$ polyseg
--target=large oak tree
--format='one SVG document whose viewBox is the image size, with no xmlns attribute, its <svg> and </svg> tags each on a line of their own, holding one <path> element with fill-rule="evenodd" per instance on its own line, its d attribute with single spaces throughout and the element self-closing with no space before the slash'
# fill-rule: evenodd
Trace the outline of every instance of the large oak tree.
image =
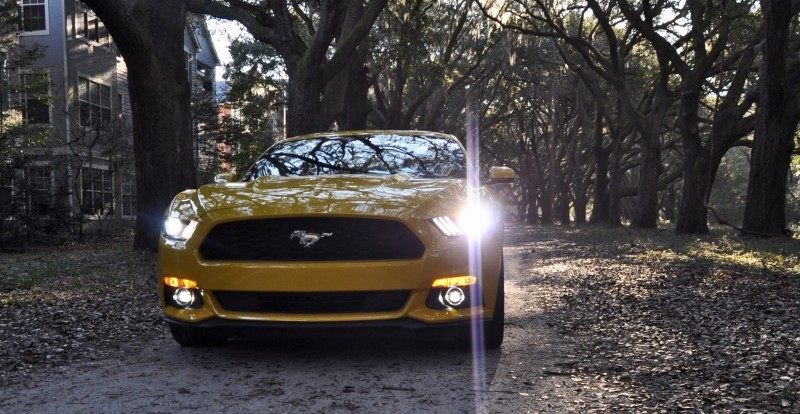
<svg viewBox="0 0 800 414">
<path fill-rule="evenodd" d="M 790 52 L 789 46 L 791 21 L 799 5 L 793 11 L 791 1 L 761 0 L 765 23 L 765 37 L 763 45 L 763 62 L 761 66 L 754 144 L 752 154 L 743 225 L 744 231 L 763 234 L 786 234 L 786 195 L 788 174 L 795 134 L 800 116 L 798 92 L 800 88 L 800 60 Z"/>
<path fill-rule="evenodd" d="M 183 42 L 187 13 L 186 0 L 171 0 L 168 8 L 160 0 L 83 0 L 99 17 L 107 27 L 128 67 L 129 88 L 131 100 L 135 163 L 137 182 L 137 219 L 135 233 L 134 248 L 156 250 L 163 213 L 176 193 L 196 185 L 190 109 L 190 87 L 184 62 Z"/>
<path fill-rule="evenodd" d="M 357 126 L 365 126 L 367 112 L 363 106 L 367 104 L 367 90 L 369 83 L 364 66 L 366 57 L 360 47 L 388 0 L 371 0 L 365 6 L 361 0 L 324 0 L 304 2 L 290 2 L 275 0 L 248 1 L 238 0 L 215 1 L 211 0 L 188 0 L 191 11 L 241 23 L 255 39 L 273 46 L 282 59 L 286 68 L 288 105 L 287 122 L 288 136 L 327 130 L 334 121 Z"/>
</svg>

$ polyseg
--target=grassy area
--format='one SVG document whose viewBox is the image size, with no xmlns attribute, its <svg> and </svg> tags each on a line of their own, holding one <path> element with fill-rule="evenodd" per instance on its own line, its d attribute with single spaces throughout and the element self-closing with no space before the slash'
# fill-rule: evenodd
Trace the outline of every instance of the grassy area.
<svg viewBox="0 0 800 414">
<path fill-rule="evenodd" d="M 714 229 L 710 235 L 677 235 L 668 230 L 644 230 L 588 226 L 562 230 L 554 229 L 552 231 L 564 231 L 566 237 L 591 245 L 616 245 L 622 253 L 646 261 L 672 261 L 676 263 L 699 263 L 712 264 L 717 267 L 731 272 L 752 274 L 769 273 L 800 276 L 800 240 L 788 238 L 741 237 L 731 229 Z"/>
<path fill-rule="evenodd" d="M 36 246 L 25 252 L 19 253 L 0 253 L 0 292 L 21 291 L 37 289 L 78 292 L 88 290 L 125 288 L 126 281 L 137 279 L 144 273 L 150 273 L 156 260 L 154 254 L 132 251 L 129 240 L 110 240 L 102 242 L 72 243 L 58 246 Z"/>
</svg>

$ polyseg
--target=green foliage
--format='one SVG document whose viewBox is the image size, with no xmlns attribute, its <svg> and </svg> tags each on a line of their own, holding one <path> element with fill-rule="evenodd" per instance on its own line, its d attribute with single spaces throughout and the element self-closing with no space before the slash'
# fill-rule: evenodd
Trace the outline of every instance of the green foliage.
<svg viewBox="0 0 800 414">
<path fill-rule="evenodd" d="M 48 78 L 43 72 L 25 71 L 24 83 L 21 79 L 20 69 L 28 66 L 43 55 L 43 49 L 38 46 L 26 49 L 19 45 L 18 36 L 15 30 L 18 17 L 17 2 L 5 2 L 0 7 L 0 50 L 4 51 L 0 56 L 0 248 L 17 247 L 32 234 L 48 230 L 54 225 L 54 220 L 40 220 L 34 200 L 36 196 L 35 191 L 25 179 L 24 175 L 30 159 L 27 155 L 32 149 L 41 148 L 52 132 L 48 125 L 32 125 L 27 122 L 35 109 L 45 109 L 52 104 L 52 97 L 49 93 L 50 87 Z M 48 200 L 41 200 L 40 205 L 49 205 Z M 22 95 L 28 99 L 19 99 Z"/>
<path fill-rule="evenodd" d="M 743 214 L 748 182 L 749 168 L 749 158 L 750 150 L 746 148 L 734 148 L 728 152 L 722 161 L 714 186 L 711 197 L 711 206 L 715 208 L 725 220 L 734 223 L 740 224 Z M 787 227 L 797 234 L 800 230 L 800 157 L 795 156 L 791 165 L 789 173 L 789 183 L 787 191 L 786 213 Z"/>
<path fill-rule="evenodd" d="M 714 187 L 711 194 L 710 205 L 718 211 L 723 219 L 733 223 L 740 223 L 743 215 L 749 170 L 749 149 L 743 148 L 734 148 L 728 152 L 722 161 L 716 178 Z"/>
<path fill-rule="evenodd" d="M 570 238 L 583 243 L 590 241 L 594 245 L 617 246 L 618 254 L 622 256 L 631 255 L 656 267 L 669 263 L 685 263 L 690 267 L 695 266 L 713 270 L 708 276 L 715 277 L 732 277 L 742 275 L 800 275 L 800 241 L 785 238 L 740 237 L 733 229 L 721 229 L 710 235 L 696 236 L 676 235 L 668 231 L 641 230 L 616 228 L 609 228 L 605 226 L 588 226 L 573 228 L 565 232 Z"/>
<path fill-rule="evenodd" d="M 221 139 L 230 149 L 227 161 L 237 173 L 242 173 L 276 140 L 275 125 L 281 123 L 275 116 L 281 104 L 285 104 L 285 99 L 282 91 L 285 86 L 285 80 L 283 63 L 273 47 L 264 43 L 250 39 L 232 41 L 230 48 L 232 62 L 226 66 L 225 76 L 231 85 L 225 100 L 230 104 L 230 113 L 221 120 Z"/>
<path fill-rule="evenodd" d="M 787 221 L 788 228 L 794 232 L 796 238 L 800 236 L 800 156 L 794 155 L 790 166 L 789 179 L 789 187 L 787 193 L 787 203 L 786 207 Z"/>
<path fill-rule="evenodd" d="M 378 128 L 390 128 L 435 130 L 462 135 L 465 127 L 464 109 L 467 85 L 478 85 L 495 75 L 501 52 L 497 47 L 501 34 L 491 25 L 487 25 L 482 15 L 470 2 L 442 2 L 426 0 L 411 2 L 389 2 L 375 24 L 368 40 L 368 64 L 372 82 L 369 98 L 374 109 L 369 116 L 369 125 Z"/>
<path fill-rule="evenodd" d="M 219 117 L 217 100 L 213 93 L 198 86 L 193 91 L 191 99 L 191 113 L 193 124 L 197 126 L 193 134 L 198 150 L 196 165 L 198 173 L 198 184 L 204 184 L 212 181 L 214 175 L 219 172 L 220 144 L 225 138 L 222 132 Z"/>
</svg>

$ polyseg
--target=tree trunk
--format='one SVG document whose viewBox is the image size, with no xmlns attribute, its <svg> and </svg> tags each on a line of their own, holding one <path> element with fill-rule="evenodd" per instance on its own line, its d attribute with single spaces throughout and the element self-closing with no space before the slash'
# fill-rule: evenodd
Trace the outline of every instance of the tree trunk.
<svg viewBox="0 0 800 414">
<path fill-rule="evenodd" d="M 622 170 L 621 163 L 622 153 L 619 147 L 622 146 L 617 144 L 615 147 L 611 169 L 609 187 L 609 209 L 606 223 L 610 226 L 621 226 L 622 208 L 621 185 L 622 187 Z M 616 139 L 621 141 L 621 137 Z"/>
<path fill-rule="evenodd" d="M 588 196 L 586 194 L 586 190 L 585 185 L 580 185 L 580 186 L 576 183 L 574 202 L 574 212 L 575 218 L 574 220 L 576 225 L 582 225 L 586 224 L 587 211 L 587 207 L 589 200 Z"/>
<path fill-rule="evenodd" d="M 667 111 L 674 100 L 669 96 L 668 82 L 669 72 L 667 59 L 657 52 L 659 56 L 660 73 L 652 108 L 646 119 L 646 122 L 639 122 L 639 130 L 641 141 L 641 161 L 636 208 L 633 215 L 632 222 L 633 227 L 644 228 L 657 228 L 658 220 L 658 179 L 662 169 L 661 160 L 661 143 L 659 138 L 663 127 L 663 122 Z M 634 116 L 639 117 L 633 111 Z M 630 102 L 626 106 L 630 107 Z"/>
<path fill-rule="evenodd" d="M 745 88 L 749 74 L 755 59 L 755 49 L 754 45 L 760 43 L 763 37 L 763 29 L 753 35 L 754 39 L 748 47 L 744 48 L 735 73 L 725 96 L 719 108 L 714 112 L 710 140 L 710 155 L 708 179 L 706 183 L 705 202 L 709 202 L 721 161 L 728 151 L 735 146 L 737 141 L 754 131 L 754 116 L 748 114 L 751 110 L 754 101 L 753 94 L 747 94 Z"/>
<path fill-rule="evenodd" d="M 559 221 L 561 225 L 569 225 L 571 220 L 570 217 L 570 193 L 566 182 L 562 187 L 561 191 L 559 191 Z"/>
<path fill-rule="evenodd" d="M 766 234 L 783 234 L 787 233 L 785 209 L 788 171 L 790 164 L 794 133 L 798 122 L 796 80 L 796 70 L 787 69 L 789 65 L 796 66 L 795 62 L 790 62 L 787 55 L 789 29 L 792 17 L 790 1 L 761 0 L 765 21 L 765 37 L 759 89 L 760 93 L 756 115 L 755 138 L 751 158 L 743 225 L 744 231 Z"/>
<path fill-rule="evenodd" d="M 322 84 L 319 72 L 305 67 L 290 68 L 287 85 L 288 99 L 287 122 L 287 136 L 292 137 L 305 134 L 326 131 L 329 125 L 323 125 L 324 121 L 321 110 L 321 90 Z"/>
<path fill-rule="evenodd" d="M 703 146 L 699 134 L 698 110 L 699 106 L 699 87 L 697 90 L 687 91 L 682 95 L 681 104 L 681 112 L 678 122 L 681 130 L 684 155 L 683 189 L 678 211 L 676 227 L 676 234 L 705 234 L 709 232 L 705 204 L 706 184 L 708 180 L 709 156 Z"/>
<path fill-rule="evenodd" d="M 190 2 L 192 12 L 210 15 L 222 19 L 239 21 L 245 26 L 255 39 L 271 45 L 277 50 L 287 68 L 288 86 L 287 134 L 293 136 L 327 130 L 341 112 L 336 108 L 325 109 L 321 101 L 327 85 L 341 73 L 353 60 L 359 46 L 369 33 L 373 24 L 386 5 L 387 0 L 372 0 L 365 4 L 358 0 L 327 0 L 315 2 L 318 8 L 305 20 L 297 15 L 310 11 L 304 2 L 284 2 L 276 1 L 251 3 L 247 2 L 222 2 L 211 0 L 182 0 Z M 361 68 L 350 66 L 351 72 Z M 356 87 L 364 87 L 360 82 Z M 347 21 L 347 27 L 342 26 Z"/>
<path fill-rule="evenodd" d="M 538 162 L 536 163 L 541 186 L 541 197 L 540 201 L 541 215 L 540 223 L 543 224 L 548 225 L 553 223 L 553 205 L 555 202 L 554 187 L 552 177 L 553 171 L 550 171 L 551 176 L 544 176 L 544 169 Z"/>
<path fill-rule="evenodd" d="M 342 68 L 325 87 L 321 109 L 323 113 L 322 117 L 328 125 L 335 121 L 340 130 L 361 130 L 366 129 L 367 117 L 371 110 L 369 103 L 368 95 L 371 82 L 368 76 L 367 59 L 368 52 L 363 44 L 357 47 Z M 336 39 L 340 39 L 363 17 L 364 5 L 361 1 L 349 2 L 347 13 L 343 14 L 342 19 Z"/>
<path fill-rule="evenodd" d="M 590 223 L 607 223 L 609 218 L 609 209 L 610 205 L 609 192 L 609 156 L 610 152 L 603 146 L 603 131 L 602 116 L 598 113 L 596 116 L 594 132 L 594 141 L 592 151 L 596 167 L 594 185 L 594 202 L 590 218 Z"/>
<path fill-rule="evenodd" d="M 345 103 L 341 106 L 343 107 L 342 113 L 338 119 L 341 129 L 346 130 L 362 130 L 367 129 L 367 119 L 371 109 L 368 99 L 370 83 L 368 76 L 368 68 L 362 63 L 365 59 L 365 53 L 364 58 L 354 59 L 343 71 L 349 77 Z"/>
<path fill-rule="evenodd" d="M 651 131 L 641 136 L 641 164 L 638 185 L 637 202 L 632 222 L 633 226 L 639 228 L 656 228 L 658 221 L 658 179 L 661 167 L 660 162 L 660 144 L 658 136 L 661 129 L 660 124 L 655 128 L 655 132 Z"/>
<path fill-rule="evenodd" d="M 185 1 L 172 1 L 167 8 L 160 0 L 83 0 L 94 11 L 107 27 L 128 67 L 129 87 L 131 102 L 137 189 L 137 218 L 135 230 L 134 248 L 153 250 L 157 248 L 164 212 L 177 192 L 197 186 L 193 151 L 190 112 L 190 87 L 184 61 L 183 38 L 187 12 Z"/>
<path fill-rule="evenodd" d="M 527 187 L 527 207 L 525 219 L 525 223 L 532 225 L 539 224 L 538 205 L 538 194 L 537 187 L 534 183 L 532 186 L 529 179 L 529 184 Z"/>
</svg>

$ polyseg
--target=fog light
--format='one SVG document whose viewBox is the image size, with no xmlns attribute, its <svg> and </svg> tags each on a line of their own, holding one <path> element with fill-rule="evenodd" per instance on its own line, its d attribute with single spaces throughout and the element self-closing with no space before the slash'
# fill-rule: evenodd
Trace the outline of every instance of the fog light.
<svg viewBox="0 0 800 414">
<path fill-rule="evenodd" d="M 461 288 L 453 286 L 449 288 L 443 295 L 442 299 L 444 304 L 451 307 L 456 307 L 462 304 L 466 298 L 465 292 Z"/>
<path fill-rule="evenodd" d="M 175 304 L 181 307 L 185 308 L 190 306 L 194 303 L 195 299 L 195 295 L 193 291 L 185 287 L 177 288 L 172 296 L 172 298 Z"/>
</svg>

